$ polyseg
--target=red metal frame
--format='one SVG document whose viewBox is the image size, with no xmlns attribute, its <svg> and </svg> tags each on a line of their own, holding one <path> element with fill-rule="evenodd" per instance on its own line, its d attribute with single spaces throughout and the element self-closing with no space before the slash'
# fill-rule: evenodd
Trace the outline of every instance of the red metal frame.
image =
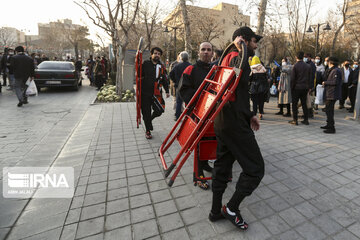
<svg viewBox="0 0 360 240">
<path fill-rule="evenodd" d="M 180 170 L 194 149 L 198 151 L 202 150 L 200 145 L 197 149 L 198 144 L 205 144 L 206 142 L 201 140 L 207 132 L 208 129 L 213 125 L 213 121 L 224 105 L 230 98 L 234 92 L 237 86 L 242 73 L 242 69 L 236 78 L 234 78 L 235 74 L 234 68 L 226 67 L 214 66 L 204 80 L 170 132 L 159 149 L 159 152 L 162 164 L 165 171 L 165 177 L 168 177 L 179 161 L 180 162 L 170 180 L 168 184 L 171 187 Z M 164 154 L 169 148 L 175 140 L 177 138 L 181 146 L 181 150 L 168 168 L 164 156 Z M 194 165 L 194 170 L 197 170 L 197 162 L 198 154 L 195 154 Z M 200 154 L 200 160 L 207 157 Z M 216 76 L 212 80 L 210 79 L 212 75 Z"/>
</svg>

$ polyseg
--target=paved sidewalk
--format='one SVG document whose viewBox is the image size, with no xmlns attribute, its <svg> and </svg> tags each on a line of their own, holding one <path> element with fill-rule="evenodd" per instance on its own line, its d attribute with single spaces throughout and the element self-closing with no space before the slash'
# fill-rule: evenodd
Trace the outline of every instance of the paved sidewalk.
<svg viewBox="0 0 360 240">
<path fill-rule="evenodd" d="M 241 212 L 249 224 L 249 231 L 241 232 L 225 220 L 212 223 L 207 219 L 211 204 L 211 191 L 205 191 L 192 185 L 192 157 L 183 167 L 173 186 L 169 188 L 164 180 L 161 163 L 157 153 L 158 149 L 174 123 L 170 100 L 168 98 L 166 113 L 154 121 L 153 140 L 146 140 L 143 128 L 137 129 L 135 123 L 135 103 L 100 104 L 89 107 L 54 161 L 53 166 L 71 166 L 75 167 L 76 191 L 73 199 L 32 199 L 25 205 L 21 214 L 7 230 L 0 233 L 0 239 L 84 239 L 254 239 L 360 239 L 360 123 L 343 119 L 346 115 L 344 110 L 335 110 L 337 134 L 333 135 L 325 135 L 320 128 L 325 122 L 325 114 L 320 111 L 308 125 L 291 126 L 286 122 L 290 119 L 273 115 L 277 110 L 274 100 L 265 106 L 265 114 L 259 131 L 256 136 L 266 164 L 266 174 L 258 189 L 241 204 Z M 224 202 L 228 200 L 236 185 L 235 180 L 229 186 L 224 195 Z M 241 170 L 236 163 L 233 169 L 233 176 L 236 180 Z M 168 159 L 174 157 L 179 148 L 175 143 L 175 147 L 170 152 Z M 15 204 L 22 201 L 5 199 Z"/>
</svg>

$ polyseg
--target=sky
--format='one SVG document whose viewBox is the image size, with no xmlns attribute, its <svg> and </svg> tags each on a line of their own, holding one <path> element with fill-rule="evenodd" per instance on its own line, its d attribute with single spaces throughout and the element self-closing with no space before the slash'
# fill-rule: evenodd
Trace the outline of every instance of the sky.
<svg viewBox="0 0 360 240">
<path fill-rule="evenodd" d="M 4 0 L 0 8 L 7 9 L 0 12 L 0 26 L 14 27 L 25 32 L 27 34 L 37 34 L 37 23 L 47 23 L 50 21 L 55 21 L 67 18 L 73 20 L 73 23 L 85 25 L 89 27 L 91 38 L 96 41 L 96 35 L 105 36 L 103 32 L 100 28 L 94 26 L 88 18 L 83 10 L 71 0 Z M 312 24 L 319 23 L 315 21 L 323 21 L 326 17 L 328 9 L 333 8 L 337 3 L 341 3 L 343 0 L 315 0 L 316 4 L 315 8 L 317 13 L 315 18 L 313 19 Z M 205 7 L 213 7 L 219 3 L 224 2 L 232 4 L 241 5 L 246 0 L 193 0 L 194 5 Z M 173 9 L 176 4 L 177 0 L 160 0 L 160 8 L 164 13 L 168 13 Z M 256 9 L 244 13 L 251 16 L 251 24 L 256 26 Z M 156 2 L 156 0 L 150 0 L 150 2 Z M 81 0 L 76 0 L 77 2 L 81 2 Z M 244 11 L 247 9 L 241 9 Z"/>
</svg>

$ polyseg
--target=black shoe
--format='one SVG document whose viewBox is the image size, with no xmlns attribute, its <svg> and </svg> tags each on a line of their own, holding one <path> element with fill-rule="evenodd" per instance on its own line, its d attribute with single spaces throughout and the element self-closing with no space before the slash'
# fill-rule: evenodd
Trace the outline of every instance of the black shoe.
<svg viewBox="0 0 360 240">
<path fill-rule="evenodd" d="M 283 115 L 283 112 L 279 111 L 280 112 L 275 113 L 275 115 Z"/>
<path fill-rule="evenodd" d="M 288 122 L 293 125 L 298 125 L 298 121 L 296 120 L 292 120 Z"/>
<path fill-rule="evenodd" d="M 235 215 L 230 215 L 227 210 L 227 207 L 224 205 L 222 208 L 221 212 L 223 216 L 227 219 L 234 225 L 240 229 L 243 230 L 247 230 L 248 226 L 248 225 L 243 219 L 241 215 L 239 210 L 238 209 L 235 213 Z"/>
<path fill-rule="evenodd" d="M 20 107 L 24 104 L 21 102 L 20 102 L 16 105 L 19 107 Z"/>
<path fill-rule="evenodd" d="M 324 133 L 331 134 L 335 134 L 336 132 L 335 128 L 330 128 L 332 129 L 327 129 L 323 131 Z"/>
<path fill-rule="evenodd" d="M 213 168 L 207 164 L 204 164 L 203 169 L 204 170 L 208 172 L 212 173 Z"/>
<path fill-rule="evenodd" d="M 291 113 L 287 113 L 287 114 L 282 115 L 285 117 L 291 117 Z"/>
<path fill-rule="evenodd" d="M 309 125 L 309 122 L 307 120 L 304 120 L 300 122 L 305 125 Z"/>
<path fill-rule="evenodd" d="M 21 103 L 25 104 L 28 104 L 29 103 L 28 100 L 26 100 Z"/>
<path fill-rule="evenodd" d="M 221 212 L 217 214 L 213 214 L 210 210 L 209 216 L 210 217 L 208 217 L 211 222 L 215 222 L 222 219 L 226 219 L 225 218 Z"/>
<path fill-rule="evenodd" d="M 322 129 L 328 129 L 332 128 L 327 125 L 319 127 Z"/>
</svg>

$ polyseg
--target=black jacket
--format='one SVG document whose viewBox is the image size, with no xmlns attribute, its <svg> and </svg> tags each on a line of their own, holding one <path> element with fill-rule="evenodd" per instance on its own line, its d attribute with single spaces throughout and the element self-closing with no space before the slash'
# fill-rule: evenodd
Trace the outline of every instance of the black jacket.
<svg viewBox="0 0 360 240">
<path fill-rule="evenodd" d="M 354 70 L 353 69 L 353 74 L 352 83 L 350 83 L 354 85 L 357 86 L 359 77 L 359 67 Z"/>
<path fill-rule="evenodd" d="M 316 86 L 315 81 L 316 69 L 316 65 L 310 60 L 307 62 L 306 62 L 310 67 L 311 71 L 310 78 L 309 84 L 310 82 L 309 88 L 314 89 Z"/>
<path fill-rule="evenodd" d="M 341 92 L 342 82 L 341 71 L 336 67 L 331 67 L 328 72 L 327 79 L 324 83 L 325 85 L 325 100 L 339 100 L 341 97 Z"/>
<path fill-rule="evenodd" d="M 188 104 L 195 93 L 209 72 L 211 68 L 211 64 L 209 63 L 205 63 L 199 60 L 195 63 L 196 64 L 187 67 L 183 72 L 179 85 L 179 89 L 180 97 L 183 99 L 186 104 Z"/>
<path fill-rule="evenodd" d="M 306 89 L 306 90 L 310 89 L 312 85 L 311 80 L 311 69 L 310 65 L 301 60 L 297 62 L 296 62 L 292 70 L 291 75 L 291 88 L 292 90 L 296 89 L 298 90 L 302 90 Z"/>
<path fill-rule="evenodd" d="M 346 83 L 344 83 L 345 79 L 345 73 L 344 68 L 343 66 L 340 70 L 341 72 L 342 84 L 349 85 L 352 83 L 353 77 L 353 70 L 349 67 L 350 74 L 349 74 L 348 78 L 348 82 Z"/>
<path fill-rule="evenodd" d="M 162 84 L 164 89 L 165 89 L 166 93 L 169 93 L 169 88 L 166 70 L 164 66 L 160 63 L 158 63 L 162 65 L 163 73 L 161 74 L 160 75 L 158 79 L 156 79 L 156 65 L 159 65 L 157 64 L 153 64 L 152 60 L 147 60 L 143 62 L 142 69 L 142 75 L 141 90 L 141 94 L 145 96 L 153 96 L 154 92 L 154 85 L 157 80 L 159 80 L 160 84 Z"/>
<path fill-rule="evenodd" d="M 11 65 L 13 68 L 14 75 L 15 79 L 22 79 L 26 81 L 29 77 L 34 77 L 34 70 L 35 68 L 33 59 L 31 57 L 27 56 L 23 53 L 21 53 L 14 56 L 11 59 Z"/>
<path fill-rule="evenodd" d="M 171 71 L 169 75 L 171 80 L 174 82 L 175 86 L 176 89 L 179 85 L 180 79 L 184 71 L 187 67 L 191 65 L 189 62 L 182 62 L 178 64 L 171 70 Z"/>
</svg>

